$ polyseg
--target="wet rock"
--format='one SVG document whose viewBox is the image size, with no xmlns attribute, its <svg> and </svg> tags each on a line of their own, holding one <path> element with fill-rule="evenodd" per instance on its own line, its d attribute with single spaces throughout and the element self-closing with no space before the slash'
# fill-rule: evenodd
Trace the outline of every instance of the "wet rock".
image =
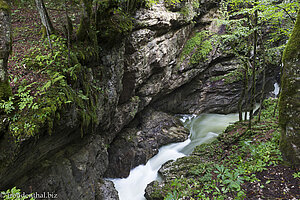
<svg viewBox="0 0 300 200">
<path fill-rule="evenodd" d="M 161 183 L 157 181 L 152 181 L 154 182 L 149 183 L 146 188 L 145 191 L 145 195 L 144 195 L 147 200 L 161 200 L 165 198 L 163 197 L 162 197 L 160 193 L 157 193 L 156 195 L 156 190 L 157 188 L 161 188 L 163 187 L 163 183 Z"/>
<path fill-rule="evenodd" d="M 153 105 L 156 109 L 172 113 L 181 113 L 185 114 L 188 113 L 192 114 L 209 113 L 215 113 L 226 114 L 234 112 L 237 112 L 237 105 L 243 86 L 242 79 L 237 79 L 234 75 L 228 78 L 226 78 L 230 73 L 239 68 L 240 62 L 234 58 L 228 57 L 218 57 L 216 62 L 211 63 L 211 65 L 203 70 L 203 72 L 198 75 L 189 82 L 189 83 L 179 87 L 171 93 L 162 97 L 156 101 Z M 274 71 L 280 68 L 270 68 L 269 73 L 266 79 L 266 85 L 272 86 L 276 81 L 273 77 Z M 258 92 L 261 90 L 262 82 L 259 80 L 256 87 Z M 273 87 L 266 87 L 266 93 L 272 91 Z"/>
<path fill-rule="evenodd" d="M 114 187 L 114 185 L 112 181 L 106 180 L 102 180 L 102 181 L 98 183 L 98 187 L 97 191 L 99 191 L 97 195 L 96 200 L 119 200 L 119 198 L 118 193 Z"/>
<path fill-rule="evenodd" d="M 138 126 L 134 128 L 126 128 L 121 132 L 110 146 L 108 151 L 110 156 L 109 157 L 109 166 L 106 172 L 106 177 L 127 177 L 129 174 L 129 170 L 141 164 L 145 164 L 149 159 L 157 153 L 159 148 L 162 146 L 170 143 L 183 141 L 187 139 L 189 133 L 182 125 L 179 119 L 165 113 L 149 109 L 144 111 L 139 120 L 140 122 Z"/>
<path fill-rule="evenodd" d="M 34 192 L 41 194 L 44 192 L 53 194 L 57 194 L 58 199 L 96 199 L 96 194 L 98 183 L 108 165 L 108 155 L 106 149 L 100 136 L 95 135 L 81 139 L 79 138 L 72 142 L 72 144 L 58 151 L 51 156 L 48 154 L 45 158 L 43 155 L 48 145 L 51 146 L 52 142 L 45 140 L 43 141 L 45 146 L 41 146 L 41 140 L 36 146 L 32 144 L 31 149 L 32 157 L 23 157 L 15 161 L 14 165 L 15 167 L 8 171 L 5 171 L 7 175 L 1 177 L 7 179 L 1 182 L 1 187 L 5 186 L 9 181 L 14 180 L 14 185 L 21 187 L 22 191 L 29 193 Z M 34 162 L 35 166 L 31 169 L 22 167 L 26 162 L 30 167 L 30 162 Z M 24 149 L 24 153 L 26 156 L 26 150 Z"/>
</svg>

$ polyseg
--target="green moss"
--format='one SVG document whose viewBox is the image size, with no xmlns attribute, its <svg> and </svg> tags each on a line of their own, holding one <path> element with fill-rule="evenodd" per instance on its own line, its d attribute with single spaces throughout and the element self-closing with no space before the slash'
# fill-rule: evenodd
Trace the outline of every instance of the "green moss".
<svg viewBox="0 0 300 200">
<path fill-rule="evenodd" d="M 299 50 L 300 44 L 300 9 L 298 10 L 297 19 L 295 25 L 290 38 L 284 51 L 283 56 L 283 63 L 284 63 L 292 59 L 297 58 L 299 59 L 300 49 Z"/>
<path fill-rule="evenodd" d="M 168 7 L 175 7 L 177 3 L 178 4 L 182 2 L 182 0 L 164 0 L 164 2 L 167 8 Z"/>
<path fill-rule="evenodd" d="M 42 35 L 41 39 L 42 38 L 46 38 L 47 36 L 46 28 L 43 24 L 40 31 L 40 32 Z"/>
<path fill-rule="evenodd" d="M 95 31 L 92 29 L 91 24 L 92 3 L 92 1 L 88 0 L 87 0 L 81 0 L 81 4 L 85 5 L 83 6 L 82 7 L 82 13 L 84 13 L 82 17 L 81 18 L 79 27 L 77 33 L 77 39 L 80 41 L 87 41 L 94 45 L 97 45 L 97 37 Z"/>
<path fill-rule="evenodd" d="M 11 7 L 10 6 L 6 1 L 2 0 L 0 0 L 0 9 L 5 10 L 10 12 L 11 11 Z"/>
<path fill-rule="evenodd" d="M 12 91 L 8 81 L 2 82 L 1 80 L 0 83 L 0 100 L 6 100 L 8 97 L 12 95 Z"/>
<path fill-rule="evenodd" d="M 205 61 L 207 59 L 207 55 L 211 52 L 212 48 L 212 46 L 211 42 L 208 38 L 208 35 L 206 31 L 202 31 L 195 34 L 192 38 L 188 40 L 183 49 L 180 58 L 180 62 L 182 62 L 187 59 L 189 59 L 189 63 L 192 64 L 197 64 L 201 61 Z"/>
<path fill-rule="evenodd" d="M 238 68 L 240 69 L 237 69 L 228 73 L 228 74 L 212 77 L 208 80 L 213 81 L 215 81 L 224 80 L 225 84 L 229 84 L 239 81 L 243 79 L 243 74 L 242 69 Z"/>
<path fill-rule="evenodd" d="M 70 62 L 68 62 L 67 48 L 63 40 L 58 37 L 51 35 L 55 43 L 59 47 L 55 54 L 59 55 L 53 64 L 47 66 L 48 72 L 49 80 L 37 89 L 38 97 L 32 95 L 31 87 L 25 83 L 20 85 L 17 93 L 5 104 L 12 107 L 13 111 L 9 112 L 10 118 L 10 122 L 9 129 L 11 134 L 15 137 L 16 141 L 22 141 L 33 136 L 37 136 L 41 131 L 46 131 L 51 135 L 57 122 L 60 121 L 64 113 L 73 110 L 73 117 L 77 119 L 79 128 L 81 129 L 81 135 L 92 131 L 98 122 L 97 111 L 100 102 L 98 98 L 102 93 L 101 88 L 93 82 L 89 81 L 86 75 L 89 69 L 82 65 L 80 61 L 88 63 L 93 62 L 97 59 L 97 53 L 87 56 L 83 59 L 79 58 L 80 53 L 77 51 L 81 43 L 74 44 L 75 49 L 70 52 L 71 56 Z M 40 61 L 35 58 L 41 58 L 40 51 L 37 51 L 37 54 L 29 55 L 31 62 L 35 65 Z M 53 63 L 53 56 L 51 54 L 42 57 L 47 61 L 43 63 Z M 20 108 L 21 103 L 24 107 Z"/>
<path fill-rule="evenodd" d="M 99 33 L 101 38 L 105 41 L 109 43 L 119 42 L 120 37 L 127 34 L 132 31 L 133 27 L 133 20 L 131 16 L 127 13 L 119 9 L 114 8 L 112 9 L 107 10 L 104 12 L 99 14 L 100 19 L 98 21 Z"/>
<path fill-rule="evenodd" d="M 282 91 L 280 96 L 279 109 L 279 121 L 282 128 L 280 147 L 286 159 L 296 166 L 300 164 L 300 160 L 299 158 L 300 154 L 299 150 L 300 144 L 300 104 L 299 100 L 300 96 L 300 75 L 299 73 L 300 57 L 300 10 L 299 8 L 296 22 L 290 38 L 284 51 L 283 58 L 283 72 L 281 86 L 282 84 Z"/>
</svg>

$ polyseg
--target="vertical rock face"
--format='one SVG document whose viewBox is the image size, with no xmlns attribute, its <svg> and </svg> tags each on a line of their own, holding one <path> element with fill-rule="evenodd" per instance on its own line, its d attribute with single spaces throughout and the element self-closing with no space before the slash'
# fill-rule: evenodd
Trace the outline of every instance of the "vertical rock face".
<svg viewBox="0 0 300 200">
<path fill-rule="evenodd" d="M 115 178 L 122 177 L 124 178 L 128 176 L 131 169 L 141 164 L 145 164 L 150 158 L 156 154 L 161 146 L 172 143 L 186 140 L 189 134 L 189 131 L 185 129 L 179 119 L 171 115 L 161 112 L 155 111 L 151 109 L 146 109 L 139 117 L 118 134 L 108 151 L 109 155 L 109 166 L 105 176 Z"/>
<path fill-rule="evenodd" d="M 10 7 L 6 1 L 2 0 L 0 0 L 0 99 L 4 99 L 8 97 L 11 93 L 11 90 L 8 81 L 7 65 L 8 59 L 9 54 L 11 50 L 11 24 Z"/>
<path fill-rule="evenodd" d="M 284 157 L 294 165 L 300 167 L 300 10 L 299 8 L 296 23 L 283 55 L 283 66 L 284 64 L 282 79 L 282 92 L 280 96 L 280 105 L 279 116 L 280 124 L 283 130 L 281 142 L 280 146 Z"/>
</svg>

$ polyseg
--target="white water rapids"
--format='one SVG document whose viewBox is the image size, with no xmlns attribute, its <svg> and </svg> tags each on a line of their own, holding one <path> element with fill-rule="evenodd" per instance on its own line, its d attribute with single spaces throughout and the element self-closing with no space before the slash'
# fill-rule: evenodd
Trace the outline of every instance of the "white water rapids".
<svg viewBox="0 0 300 200">
<path fill-rule="evenodd" d="M 111 179 L 114 183 L 119 195 L 120 200 L 145 200 L 144 195 L 144 191 L 147 185 L 154 180 L 158 179 L 158 171 L 162 165 L 166 162 L 170 160 L 176 160 L 176 159 L 187 155 L 191 153 L 196 146 L 204 143 L 209 142 L 214 138 L 218 136 L 229 124 L 234 122 L 238 120 L 238 114 L 230 114 L 226 115 L 216 114 L 202 114 L 198 116 L 192 115 L 183 115 L 181 119 L 186 127 L 190 130 L 190 134 L 188 139 L 183 142 L 171 144 L 164 146 L 159 149 L 159 153 L 149 160 L 145 165 L 141 165 L 131 170 L 129 175 L 127 178 L 119 179 Z"/>
</svg>

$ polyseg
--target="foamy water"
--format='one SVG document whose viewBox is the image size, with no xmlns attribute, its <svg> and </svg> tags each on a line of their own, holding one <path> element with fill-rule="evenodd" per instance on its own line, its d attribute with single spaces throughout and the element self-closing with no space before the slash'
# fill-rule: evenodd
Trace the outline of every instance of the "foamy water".
<svg viewBox="0 0 300 200">
<path fill-rule="evenodd" d="M 198 116 L 194 115 L 183 115 L 181 119 L 184 124 L 190 131 L 190 136 L 186 141 L 178 143 L 171 144 L 164 146 L 159 149 L 159 153 L 149 160 L 145 165 L 141 165 L 131 170 L 129 175 L 127 178 L 117 179 L 111 179 L 114 183 L 119 195 L 120 200 L 145 200 L 144 191 L 147 185 L 158 178 L 158 171 L 162 165 L 166 162 L 170 160 L 175 160 L 178 158 L 183 157 L 191 153 L 196 146 L 205 143 L 212 141 L 215 138 L 230 124 L 238 120 L 238 114 L 230 114 L 226 115 L 216 114 L 202 114 Z"/>
</svg>

